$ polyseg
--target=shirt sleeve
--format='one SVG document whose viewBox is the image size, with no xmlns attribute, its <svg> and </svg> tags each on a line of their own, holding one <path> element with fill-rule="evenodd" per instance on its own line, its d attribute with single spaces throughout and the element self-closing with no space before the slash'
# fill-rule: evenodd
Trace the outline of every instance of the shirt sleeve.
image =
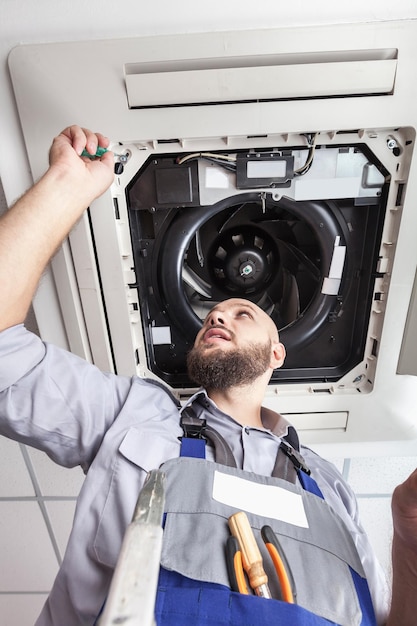
<svg viewBox="0 0 417 626">
<path fill-rule="evenodd" d="M 98 368 L 71 353 L 44 342 L 38 337 L 20 325 L 8 329 L 0 333 L 0 434 L 45 451 L 56 462 L 69 468 L 80 464 L 86 472 L 91 463 L 107 430 L 119 413 L 129 394 L 132 384 L 132 379 L 101 372 Z"/>
<path fill-rule="evenodd" d="M 334 465 L 307 448 L 302 447 L 302 454 L 326 501 L 344 521 L 350 532 L 357 548 L 367 579 L 372 599 L 378 625 L 383 626 L 386 622 L 388 615 L 391 595 L 386 575 L 381 566 L 370 543 L 367 535 L 361 524 L 356 496 L 351 488 Z"/>
</svg>

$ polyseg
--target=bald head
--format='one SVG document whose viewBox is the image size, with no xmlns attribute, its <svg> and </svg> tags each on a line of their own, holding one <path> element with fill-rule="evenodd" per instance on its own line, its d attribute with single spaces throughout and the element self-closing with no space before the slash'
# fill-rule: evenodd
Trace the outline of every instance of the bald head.
<svg viewBox="0 0 417 626">
<path fill-rule="evenodd" d="M 204 321 L 203 326 L 197 335 L 194 346 L 203 353 L 225 352 L 244 350 L 255 345 L 267 347 L 270 354 L 267 370 L 272 370 L 279 367 L 283 364 L 285 356 L 285 348 L 280 342 L 277 328 L 271 318 L 257 305 L 246 299 L 232 298 L 219 303 L 212 308 Z"/>
<path fill-rule="evenodd" d="M 267 332 L 270 339 L 273 343 L 279 341 L 279 337 L 278 330 L 275 324 L 268 314 L 264 312 L 261 308 L 249 300 L 238 298 L 231 298 L 220 303 L 211 309 L 211 310 L 207 317 L 208 317 L 213 313 L 225 311 L 235 311 L 241 309 L 246 309 L 254 315 L 256 322 L 262 325 Z"/>
</svg>

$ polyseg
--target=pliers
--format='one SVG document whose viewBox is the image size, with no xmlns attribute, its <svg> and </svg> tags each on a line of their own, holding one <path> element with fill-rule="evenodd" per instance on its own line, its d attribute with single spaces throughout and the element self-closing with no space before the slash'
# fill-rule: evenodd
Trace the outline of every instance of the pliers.
<svg viewBox="0 0 417 626">
<path fill-rule="evenodd" d="M 249 594 L 245 574 L 245 570 L 249 580 L 249 583 L 256 595 L 267 598 L 272 598 L 268 583 L 268 578 L 263 568 L 262 557 L 245 512 L 240 512 L 229 517 L 229 524 L 232 534 L 227 540 L 226 549 L 226 559 L 230 583 L 232 590 L 245 594 Z M 270 526 L 266 525 L 261 528 L 261 536 L 272 560 L 278 577 L 281 594 L 280 599 L 289 603 L 296 603 L 296 588 L 291 569 L 276 535 Z"/>
</svg>

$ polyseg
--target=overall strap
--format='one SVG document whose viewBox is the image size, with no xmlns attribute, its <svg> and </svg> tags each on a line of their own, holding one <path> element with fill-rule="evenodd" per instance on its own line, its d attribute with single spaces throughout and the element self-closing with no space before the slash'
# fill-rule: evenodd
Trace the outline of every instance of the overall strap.
<svg viewBox="0 0 417 626">
<path fill-rule="evenodd" d="M 311 473 L 299 451 L 300 448 L 298 435 L 294 427 L 290 426 L 289 425 L 287 434 L 283 437 L 277 454 L 272 476 L 282 478 L 294 484 L 296 483 L 296 478 L 302 473 L 310 474 Z"/>
<path fill-rule="evenodd" d="M 214 458 L 217 463 L 231 467 L 237 468 L 237 464 L 232 451 L 225 439 L 214 428 L 207 426 L 206 419 L 198 418 L 191 404 L 183 409 L 180 420 L 180 424 L 184 434 L 181 440 L 180 456 L 199 458 L 206 458 L 205 447 L 208 440 L 214 448 Z M 313 479 L 303 482 L 304 475 L 309 479 L 310 471 L 299 451 L 299 441 L 297 433 L 293 426 L 289 426 L 287 435 L 283 437 L 276 456 L 272 477 L 281 478 L 295 484 L 298 477 L 304 489 L 321 496 L 320 490 Z"/>
<path fill-rule="evenodd" d="M 299 480 L 303 488 L 307 491 L 314 494 L 323 499 L 324 499 L 324 496 L 316 482 L 311 476 L 311 471 L 307 466 L 304 459 L 299 451 L 300 449 L 298 434 L 293 426 L 289 426 L 287 435 L 282 439 L 281 448 L 285 455 L 291 460 L 293 467 L 296 471 Z"/>
<path fill-rule="evenodd" d="M 181 427 L 185 435 L 181 438 L 181 443 L 180 456 L 190 456 L 200 458 L 205 458 L 205 447 L 207 439 L 213 445 L 215 452 L 215 459 L 217 463 L 236 468 L 237 466 L 232 450 L 223 437 L 217 431 L 206 424 L 206 420 L 199 418 L 195 415 L 194 410 L 190 405 L 182 411 L 180 422 Z"/>
</svg>

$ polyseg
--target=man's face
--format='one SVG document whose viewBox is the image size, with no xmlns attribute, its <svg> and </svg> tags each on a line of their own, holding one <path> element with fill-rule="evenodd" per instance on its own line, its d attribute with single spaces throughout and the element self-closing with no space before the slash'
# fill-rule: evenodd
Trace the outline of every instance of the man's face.
<svg viewBox="0 0 417 626">
<path fill-rule="evenodd" d="M 205 320 L 202 328 L 197 335 L 194 345 L 187 358 L 187 364 L 190 377 L 198 384 L 208 389 L 226 389 L 231 387 L 250 383 L 282 364 L 285 354 L 284 347 L 279 343 L 277 330 L 271 319 L 259 307 L 248 301 L 240 299 L 230 299 L 215 306 Z"/>
</svg>

